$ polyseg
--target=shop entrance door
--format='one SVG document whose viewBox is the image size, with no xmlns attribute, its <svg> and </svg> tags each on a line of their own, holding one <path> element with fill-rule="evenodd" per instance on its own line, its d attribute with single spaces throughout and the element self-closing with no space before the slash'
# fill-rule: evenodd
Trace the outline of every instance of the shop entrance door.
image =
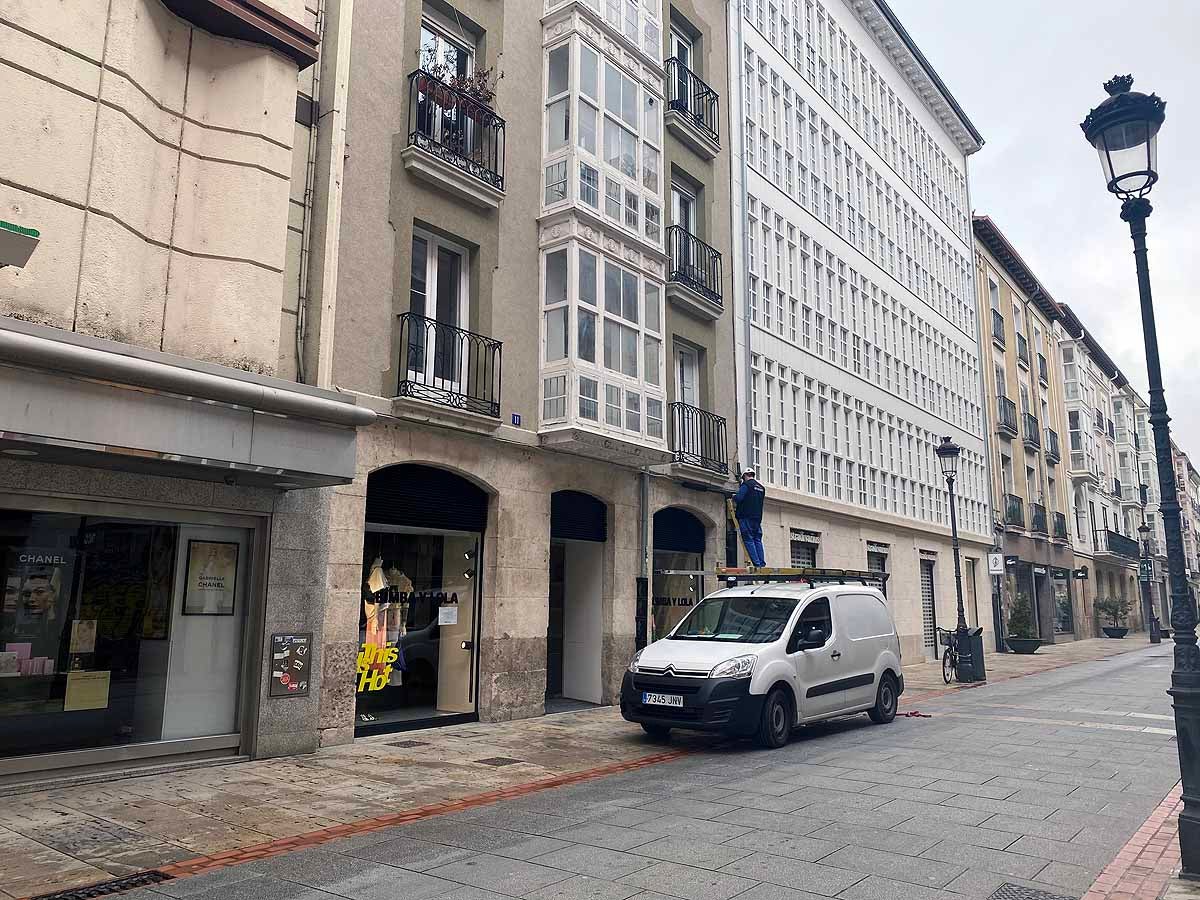
<svg viewBox="0 0 1200 900">
<path fill-rule="evenodd" d="M 607 510 L 603 502 L 592 496 L 578 491 L 558 491 L 551 496 L 546 698 L 598 703 L 602 700 L 601 657 L 604 631 L 603 612 L 604 555 L 607 538 Z"/>
<path fill-rule="evenodd" d="M 923 646 L 925 654 L 928 658 L 936 659 L 938 650 L 936 640 L 936 612 L 934 586 L 934 561 L 922 559 L 920 563 L 921 595 L 922 605 L 922 630 Z"/>
</svg>

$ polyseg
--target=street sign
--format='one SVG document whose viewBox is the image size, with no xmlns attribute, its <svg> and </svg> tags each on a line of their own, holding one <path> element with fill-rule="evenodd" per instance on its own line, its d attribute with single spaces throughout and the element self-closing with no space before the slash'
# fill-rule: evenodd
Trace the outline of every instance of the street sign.
<svg viewBox="0 0 1200 900">
<path fill-rule="evenodd" d="M 1004 557 L 1002 553 L 988 553 L 988 570 L 990 575 L 1003 575 L 1005 570 Z"/>
<path fill-rule="evenodd" d="M 1139 577 L 1142 582 L 1152 582 L 1154 571 L 1153 564 L 1153 560 L 1148 558 L 1144 558 L 1139 561 Z"/>
</svg>

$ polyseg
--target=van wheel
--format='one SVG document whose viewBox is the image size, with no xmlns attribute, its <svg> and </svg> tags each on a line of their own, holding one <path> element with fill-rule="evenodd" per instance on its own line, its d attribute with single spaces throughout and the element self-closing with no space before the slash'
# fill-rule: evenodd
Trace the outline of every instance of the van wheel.
<svg viewBox="0 0 1200 900">
<path fill-rule="evenodd" d="M 669 740 L 671 729 L 663 726 L 641 723 L 641 726 L 645 733 L 652 739 L 662 741 Z"/>
<path fill-rule="evenodd" d="M 892 722 L 896 716 L 898 700 L 895 677 L 889 673 L 885 673 L 878 687 L 876 703 L 868 712 L 871 721 L 877 724 L 886 724 Z"/>
<path fill-rule="evenodd" d="M 786 692 L 779 688 L 775 688 L 768 695 L 763 707 L 759 725 L 755 735 L 755 740 L 760 746 L 771 749 L 782 747 L 788 742 L 794 721 L 791 701 Z"/>
</svg>

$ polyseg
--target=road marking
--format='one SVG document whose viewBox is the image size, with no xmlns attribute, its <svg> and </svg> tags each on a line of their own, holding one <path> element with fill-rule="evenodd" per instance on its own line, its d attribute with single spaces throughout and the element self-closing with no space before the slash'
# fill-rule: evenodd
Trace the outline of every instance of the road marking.
<svg viewBox="0 0 1200 900">
<path fill-rule="evenodd" d="M 954 712 L 939 713 L 939 717 L 952 717 L 991 721 L 1000 721 L 1047 725 L 1058 725 L 1140 733 L 1174 735 L 1175 729 L 1082 720 L 1069 720 L 1019 716 L 993 716 Z"/>
</svg>

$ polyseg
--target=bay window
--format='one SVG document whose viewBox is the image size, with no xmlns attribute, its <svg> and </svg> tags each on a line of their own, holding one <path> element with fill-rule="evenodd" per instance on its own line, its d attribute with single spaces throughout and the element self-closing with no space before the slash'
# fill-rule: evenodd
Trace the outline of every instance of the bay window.
<svg viewBox="0 0 1200 900">
<path fill-rule="evenodd" d="M 571 419 L 599 426 L 600 430 L 643 435 L 658 442 L 664 439 L 663 285 L 578 241 L 546 250 L 542 257 L 542 342 L 542 426 L 567 423 Z M 601 390 L 604 398 L 603 421 L 600 406 Z"/>
</svg>

